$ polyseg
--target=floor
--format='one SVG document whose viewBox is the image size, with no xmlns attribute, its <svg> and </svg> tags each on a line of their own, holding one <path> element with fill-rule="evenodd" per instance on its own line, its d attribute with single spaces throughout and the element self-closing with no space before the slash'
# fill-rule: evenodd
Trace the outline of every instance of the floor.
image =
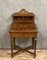
<svg viewBox="0 0 47 60">
<path fill-rule="evenodd" d="M 36 58 L 35 59 L 32 57 L 34 56 L 26 52 L 21 52 L 13 57 L 12 59 L 11 56 L 11 51 L 9 50 L 0 50 L 0 60 L 43 60 L 47 60 L 47 50 L 37 50 L 36 54 Z M 34 52 L 31 50 L 30 50 L 30 51 Z M 14 50 L 14 52 L 15 52 L 15 51 Z"/>
</svg>

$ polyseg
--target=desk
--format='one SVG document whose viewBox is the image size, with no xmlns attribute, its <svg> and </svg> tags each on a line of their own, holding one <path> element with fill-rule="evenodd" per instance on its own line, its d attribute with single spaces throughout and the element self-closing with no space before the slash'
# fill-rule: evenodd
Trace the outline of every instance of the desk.
<svg viewBox="0 0 47 60">
<path fill-rule="evenodd" d="M 11 46 L 11 54 L 12 58 L 14 53 L 15 54 L 14 52 L 13 54 L 13 49 L 18 48 L 18 51 L 16 53 L 20 52 L 21 51 L 25 51 L 29 53 L 34 54 L 34 59 L 36 55 L 36 40 L 38 31 L 37 30 L 36 26 L 34 22 L 34 15 L 33 14 L 28 12 L 24 9 L 22 9 L 22 10 L 18 12 L 13 14 L 12 17 L 13 15 L 13 21 L 11 25 L 11 27 L 9 31 L 10 38 Z M 15 46 L 15 38 L 17 37 L 28 37 L 32 38 L 32 46 L 30 46 L 26 48 L 22 48 L 18 46 Z M 33 53 L 27 50 L 31 49 L 30 48 L 34 49 L 34 53 Z M 14 43 L 14 48 L 13 46 Z"/>
</svg>

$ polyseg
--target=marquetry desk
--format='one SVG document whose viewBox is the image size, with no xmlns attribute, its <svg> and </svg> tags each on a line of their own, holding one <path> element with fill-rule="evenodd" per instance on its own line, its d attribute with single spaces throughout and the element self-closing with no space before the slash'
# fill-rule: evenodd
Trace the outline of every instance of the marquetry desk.
<svg viewBox="0 0 47 60">
<path fill-rule="evenodd" d="M 36 55 L 36 40 L 38 31 L 37 30 L 34 20 L 35 15 L 31 12 L 26 11 L 28 10 L 23 9 L 22 10 L 13 14 L 12 13 L 13 21 L 9 30 L 10 39 L 11 45 L 11 55 L 13 58 L 13 54 L 15 54 L 21 51 L 25 51 L 29 53 L 34 54 L 34 59 Z M 28 37 L 32 38 L 32 46 L 26 47 L 28 48 L 22 48 L 18 46 L 15 45 L 15 38 L 17 37 Z M 18 49 L 18 51 L 16 53 L 13 53 L 13 49 Z M 31 47 L 34 51 L 34 53 L 30 52 L 29 50 Z"/>
</svg>

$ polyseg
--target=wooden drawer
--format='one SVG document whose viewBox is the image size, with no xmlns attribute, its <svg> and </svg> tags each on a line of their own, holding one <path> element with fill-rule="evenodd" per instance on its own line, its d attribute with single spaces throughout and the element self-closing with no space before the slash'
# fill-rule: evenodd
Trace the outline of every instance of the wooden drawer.
<svg viewBox="0 0 47 60">
<path fill-rule="evenodd" d="M 37 33 L 33 32 L 35 33 L 23 32 L 13 32 L 15 33 L 10 33 L 10 36 L 13 37 L 36 37 Z"/>
</svg>

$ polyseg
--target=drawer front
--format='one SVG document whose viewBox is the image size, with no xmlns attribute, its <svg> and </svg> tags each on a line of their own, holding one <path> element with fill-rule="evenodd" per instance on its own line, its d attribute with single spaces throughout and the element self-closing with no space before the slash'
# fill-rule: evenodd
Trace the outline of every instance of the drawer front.
<svg viewBox="0 0 47 60">
<path fill-rule="evenodd" d="M 36 37 L 37 35 L 37 33 L 30 33 L 26 32 L 26 33 L 21 32 L 17 32 L 15 33 L 10 33 L 10 36 L 15 37 Z"/>
</svg>

